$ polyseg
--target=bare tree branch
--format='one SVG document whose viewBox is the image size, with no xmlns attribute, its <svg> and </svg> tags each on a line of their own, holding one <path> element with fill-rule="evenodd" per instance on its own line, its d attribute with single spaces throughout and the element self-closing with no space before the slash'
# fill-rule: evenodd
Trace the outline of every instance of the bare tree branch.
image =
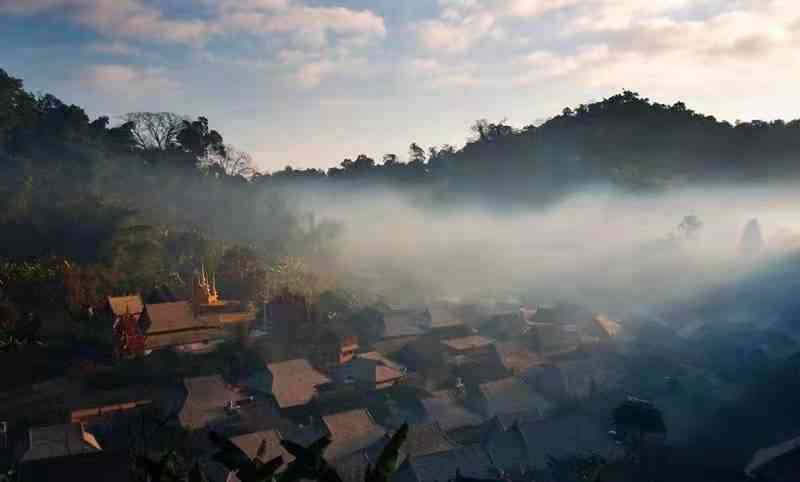
<svg viewBox="0 0 800 482">
<path fill-rule="evenodd" d="M 177 137 L 183 125 L 185 118 L 176 114 L 167 112 L 133 112 L 122 116 L 123 122 L 131 122 L 133 126 L 132 132 L 138 148 L 144 150 L 165 150 L 170 148 L 176 143 Z"/>
</svg>

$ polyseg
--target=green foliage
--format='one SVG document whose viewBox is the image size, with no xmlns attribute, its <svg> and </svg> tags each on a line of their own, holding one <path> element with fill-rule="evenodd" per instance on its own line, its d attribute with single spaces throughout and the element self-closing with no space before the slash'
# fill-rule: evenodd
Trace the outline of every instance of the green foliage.
<svg viewBox="0 0 800 482">
<path fill-rule="evenodd" d="M 408 423 L 404 423 L 393 435 L 388 443 L 382 450 L 374 467 L 369 468 L 365 478 L 365 482 L 388 482 L 399 465 L 401 449 L 407 438 L 409 429 Z"/>
<path fill-rule="evenodd" d="M 157 459 L 149 457 L 145 455 L 140 455 L 135 457 L 134 471 L 142 482 L 182 482 L 186 480 L 187 472 L 184 467 L 185 463 L 182 459 L 174 450 L 170 450 Z"/>
<path fill-rule="evenodd" d="M 281 476 L 281 482 L 294 482 L 304 479 L 318 480 L 321 482 L 341 482 L 341 479 L 334 469 L 323 456 L 326 449 L 332 442 L 330 436 L 324 436 L 307 447 L 298 444 L 286 439 L 282 440 L 280 444 L 296 459 L 289 463 L 286 469 Z"/>
<path fill-rule="evenodd" d="M 261 460 L 266 450 L 266 442 L 263 440 L 258 449 L 256 456 L 252 459 L 237 446 L 228 439 L 211 430 L 209 434 L 210 439 L 220 450 L 214 454 L 213 459 L 224 465 L 227 469 L 235 473 L 238 479 L 242 482 L 271 482 L 276 472 L 283 463 L 282 457 L 278 456 L 266 462 Z"/>
</svg>

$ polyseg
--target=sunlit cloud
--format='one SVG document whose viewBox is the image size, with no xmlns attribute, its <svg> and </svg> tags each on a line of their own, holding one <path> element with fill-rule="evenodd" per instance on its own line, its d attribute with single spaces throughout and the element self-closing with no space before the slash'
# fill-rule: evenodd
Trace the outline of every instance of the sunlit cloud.
<svg viewBox="0 0 800 482">
<path fill-rule="evenodd" d="M 115 64 L 91 65 L 82 73 L 80 80 L 85 87 L 97 90 L 98 92 L 136 98 L 148 96 L 173 94 L 179 92 L 183 87 L 182 83 L 177 80 L 165 69 L 153 67 L 137 67 Z"/>
</svg>

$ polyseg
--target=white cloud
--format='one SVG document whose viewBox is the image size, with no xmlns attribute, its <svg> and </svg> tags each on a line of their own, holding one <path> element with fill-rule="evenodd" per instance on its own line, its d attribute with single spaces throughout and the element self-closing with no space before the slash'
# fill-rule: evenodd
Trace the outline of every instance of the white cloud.
<svg viewBox="0 0 800 482">
<path fill-rule="evenodd" d="M 88 49 L 94 52 L 104 54 L 116 56 L 140 56 L 144 55 L 144 51 L 141 49 L 124 42 L 114 41 L 110 42 L 99 42 L 88 45 Z"/>
<path fill-rule="evenodd" d="M 437 19 L 419 22 L 414 27 L 421 45 L 428 50 L 450 54 L 457 54 L 462 53 L 474 46 L 493 30 L 495 26 L 495 17 L 489 13 L 481 12 L 461 17 Z"/>
<path fill-rule="evenodd" d="M 229 28 L 240 29 L 256 34 L 273 33 L 290 34 L 299 46 L 321 49 L 330 45 L 330 36 L 338 36 L 346 39 L 355 40 L 357 44 L 367 45 L 371 39 L 379 39 L 385 37 L 387 32 L 383 18 L 369 10 L 356 10 L 343 7 L 329 7 L 311 6 L 273 0 L 266 5 L 259 5 L 264 2 L 231 3 L 223 5 L 221 10 L 224 22 Z"/>
<path fill-rule="evenodd" d="M 478 65 L 467 62 L 443 62 L 431 57 L 415 58 L 407 62 L 405 69 L 406 74 L 410 77 L 411 82 L 435 88 L 476 87 L 483 83 Z"/>
<path fill-rule="evenodd" d="M 276 33 L 292 35 L 298 42 L 319 48 L 326 46 L 330 35 L 348 37 L 382 38 L 387 34 L 383 18 L 369 10 L 358 10 L 335 6 L 310 6 L 298 1 L 280 0 L 197 0 L 199 13 L 192 18 L 169 18 L 158 8 L 142 0 L 0 0 L 0 13 L 12 15 L 36 15 L 51 11 L 56 12 L 107 37 L 117 39 L 131 39 L 200 46 L 214 35 L 225 34 L 237 35 L 244 31 L 252 33 Z"/>
<path fill-rule="evenodd" d="M 174 94 L 182 90 L 182 84 L 173 78 L 166 69 L 151 67 L 138 67 L 116 64 L 89 65 L 81 76 L 81 82 L 86 87 L 107 95 L 118 95 L 130 98 L 139 98 L 147 96 L 160 96 Z"/>
<path fill-rule="evenodd" d="M 536 17 L 545 14 L 549 12 L 578 4 L 578 0 L 509 0 L 498 2 L 501 10 L 507 15 L 521 17 Z"/>
<path fill-rule="evenodd" d="M 191 44 L 200 44 L 217 31 L 217 27 L 208 21 L 201 19 L 171 19 L 164 16 L 161 11 L 139 0 L 0 0 L 0 12 L 15 15 L 36 15 L 52 10 L 63 14 L 75 21 L 103 35 L 113 38 L 123 38 L 162 41 L 168 43 Z"/>
<path fill-rule="evenodd" d="M 507 0 L 439 0 L 440 10 L 437 17 L 414 24 L 420 46 L 427 50 L 427 58 L 410 62 L 410 72 L 434 79 L 458 79 L 470 85 L 500 85 L 504 82 L 519 86 L 545 85 L 554 78 L 579 88 L 615 90 L 633 85 L 654 86 L 661 92 L 680 94 L 679 89 L 707 89 L 710 82 L 719 82 L 719 92 L 746 79 L 752 83 L 757 76 L 786 84 L 800 80 L 800 58 L 796 54 L 800 45 L 800 2 L 791 0 Z M 469 61 L 482 64 L 480 69 L 470 69 Z M 777 72 L 784 76 L 775 80 Z M 478 18 L 489 19 L 479 23 Z"/>
<path fill-rule="evenodd" d="M 320 86 L 324 81 L 343 76 L 354 77 L 366 77 L 373 73 L 369 66 L 368 59 L 361 57 L 339 57 L 337 58 L 321 58 L 300 64 L 294 72 L 289 78 L 291 84 L 302 89 L 311 89 Z"/>
<path fill-rule="evenodd" d="M 56 8 L 67 7 L 73 4 L 79 4 L 79 1 L 55 0 L 0 0 L 0 13 L 4 14 L 21 15 L 31 15 Z"/>
<path fill-rule="evenodd" d="M 535 51 L 525 56 L 520 62 L 528 69 L 528 74 L 515 78 L 515 84 L 524 84 L 537 79 L 559 76 L 568 75 L 592 65 L 598 65 L 609 59 L 610 52 L 607 45 L 594 45 L 580 49 L 575 55 L 561 55 L 548 51 Z"/>
</svg>

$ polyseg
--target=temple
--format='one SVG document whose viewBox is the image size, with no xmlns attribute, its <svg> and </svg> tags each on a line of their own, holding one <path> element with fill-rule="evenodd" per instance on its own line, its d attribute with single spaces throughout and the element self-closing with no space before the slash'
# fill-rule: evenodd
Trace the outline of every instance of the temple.
<svg viewBox="0 0 800 482">
<path fill-rule="evenodd" d="M 209 277 L 203 266 L 193 279 L 191 290 L 191 299 L 158 303 L 144 303 L 140 295 L 109 297 L 108 305 L 114 319 L 115 356 L 119 358 L 142 356 L 155 350 L 168 349 L 185 352 L 202 352 L 212 350 L 214 346 L 228 338 L 241 335 L 242 330 L 248 330 L 255 318 L 255 310 L 239 301 L 220 299 L 214 276 Z"/>
</svg>

